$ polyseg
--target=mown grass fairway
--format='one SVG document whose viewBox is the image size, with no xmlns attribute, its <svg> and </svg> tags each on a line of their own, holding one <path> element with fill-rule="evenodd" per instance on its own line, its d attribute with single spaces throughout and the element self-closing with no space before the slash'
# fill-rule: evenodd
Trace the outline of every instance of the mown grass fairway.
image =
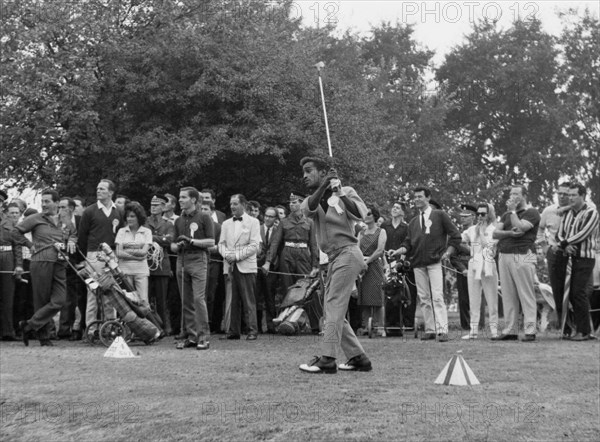
<svg viewBox="0 0 600 442">
<path fill-rule="evenodd" d="M 475 341 L 461 341 L 457 330 L 448 343 L 422 342 L 412 337 L 361 339 L 375 366 L 371 373 L 340 373 L 333 375 L 311 375 L 300 372 L 297 367 L 318 352 L 318 339 L 312 336 L 293 337 L 261 335 L 257 342 L 212 340 L 210 351 L 176 350 L 170 337 L 152 346 L 132 345 L 132 350 L 141 356 L 136 359 L 104 359 L 105 348 L 60 341 L 53 348 L 39 347 L 34 340 L 27 349 L 20 343 L 2 343 L 0 348 L 1 388 L 1 432 L 3 441 L 30 440 L 287 440 L 599 440 L 599 342 L 576 343 L 559 341 L 556 334 L 543 335 L 536 343 Z M 459 349 L 481 383 L 480 387 L 434 386 L 436 376 Z"/>
</svg>

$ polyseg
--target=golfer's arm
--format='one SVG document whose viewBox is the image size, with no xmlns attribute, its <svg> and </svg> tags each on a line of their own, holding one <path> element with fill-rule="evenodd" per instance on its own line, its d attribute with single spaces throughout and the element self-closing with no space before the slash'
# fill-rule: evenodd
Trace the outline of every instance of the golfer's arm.
<svg viewBox="0 0 600 442">
<path fill-rule="evenodd" d="M 359 219 L 362 219 L 362 215 L 361 215 L 359 210 L 358 207 L 353 200 L 344 195 L 344 196 L 340 197 L 341 201 L 343 201 L 346 208 L 352 215 Z"/>
<path fill-rule="evenodd" d="M 309 211 L 313 212 L 317 210 L 318 206 L 318 205 L 324 194 L 326 190 L 326 186 L 320 186 L 313 194 L 308 197 L 308 207 Z"/>
</svg>

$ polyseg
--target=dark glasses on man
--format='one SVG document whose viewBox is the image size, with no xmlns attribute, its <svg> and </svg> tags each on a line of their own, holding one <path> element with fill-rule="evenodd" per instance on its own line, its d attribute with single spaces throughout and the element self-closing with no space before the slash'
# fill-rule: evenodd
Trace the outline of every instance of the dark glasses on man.
<svg viewBox="0 0 600 442">
<path fill-rule="evenodd" d="M 483 216 L 487 216 L 487 212 L 477 212 L 477 215 L 478 217 Z"/>
</svg>

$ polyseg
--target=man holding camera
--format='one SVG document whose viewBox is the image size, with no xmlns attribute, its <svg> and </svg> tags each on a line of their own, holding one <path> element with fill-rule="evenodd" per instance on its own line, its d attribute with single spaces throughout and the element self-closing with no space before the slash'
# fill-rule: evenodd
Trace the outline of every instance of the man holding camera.
<svg viewBox="0 0 600 442">
<path fill-rule="evenodd" d="M 177 343 L 176 349 L 193 348 L 204 350 L 209 349 L 210 328 L 207 307 L 205 298 L 208 262 L 208 249 L 215 245 L 213 222 L 208 214 L 203 214 L 197 207 L 200 197 L 198 190 L 193 187 L 184 187 L 180 190 L 179 201 L 182 211 L 181 216 L 175 220 L 175 241 L 171 246 L 171 250 L 178 254 L 176 274 L 182 301 L 182 326 L 181 334 L 187 336 L 184 340 Z"/>
</svg>

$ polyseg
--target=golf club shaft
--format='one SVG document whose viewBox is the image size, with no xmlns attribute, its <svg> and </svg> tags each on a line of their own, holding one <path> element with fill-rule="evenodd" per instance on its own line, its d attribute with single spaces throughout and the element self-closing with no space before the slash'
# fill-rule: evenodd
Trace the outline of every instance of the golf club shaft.
<svg viewBox="0 0 600 442">
<path fill-rule="evenodd" d="M 322 79 L 319 70 L 319 83 L 322 101 L 324 116 L 325 125 L 327 138 L 329 152 L 329 156 L 333 158 L 332 149 L 330 135 L 329 130 L 327 114 L 324 93 Z"/>
</svg>

